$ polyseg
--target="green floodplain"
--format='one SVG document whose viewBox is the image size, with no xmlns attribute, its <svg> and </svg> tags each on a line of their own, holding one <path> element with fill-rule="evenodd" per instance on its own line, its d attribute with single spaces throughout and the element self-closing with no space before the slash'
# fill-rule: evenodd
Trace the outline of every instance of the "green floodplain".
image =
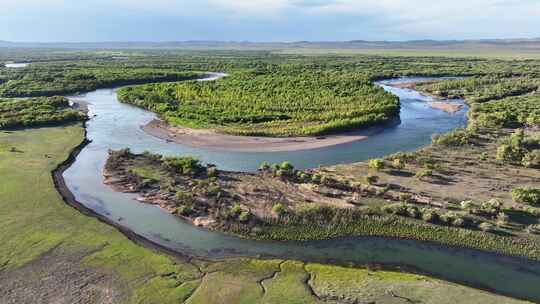
<svg viewBox="0 0 540 304">
<path fill-rule="evenodd" d="M 2 244 L 0 248 L 0 293 L 8 303 L 25 303 L 38 297 L 49 302 L 70 303 L 80 301 L 92 303 L 342 303 L 348 298 L 352 304 L 355 299 L 375 301 L 382 303 L 402 303 L 388 293 L 429 303 L 453 303 L 465 301 L 469 303 L 521 303 L 518 301 L 419 275 L 362 268 L 348 268 L 290 261 L 239 259 L 220 261 L 207 261 L 173 256 L 146 248 L 133 242 L 114 228 L 82 214 L 65 203 L 54 187 L 50 172 L 68 157 L 69 152 L 83 140 L 84 131 L 80 124 L 69 126 L 42 128 L 0 133 L 0 172 L 2 179 L 0 190 Z"/>
<path fill-rule="evenodd" d="M 415 84 L 416 89 L 435 96 L 464 98 L 470 106 L 469 127 L 434 138 L 432 145 L 415 153 L 399 154 L 368 162 L 322 168 L 314 172 L 299 172 L 289 164 L 264 167 L 264 178 L 278 184 L 307 184 L 324 197 L 342 188 L 343 202 L 349 204 L 354 193 L 367 193 L 370 199 L 356 209 L 324 205 L 306 208 L 304 202 L 264 200 L 259 214 L 268 216 L 245 215 L 252 201 L 222 200 L 213 202 L 225 212 L 218 229 L 263 239 L 312 239 L 355 234 L 382 235 L 417 238 L 538 259 L 538 238 L 540 210 L 539 178 L 540 62 L 535 59 L 425 56 L 413 56 L 408 53 L 387 57 L 353 54 L 283 54 L 267 51 L 177 51 L 117 50 L 107 52 L 34 50 L 14 53 L 0 51 L 0 61 L 36 61 L 23 69 L 0 68 L 0 208 L 2 244 L 0 248 L 0 293 L 11 303 L 23 303 L 37 297 L 60 303 L 320 303 L 513 303 L 518 301 L 421 275 L 374 267 L 352 268 L 277 260 L 238 259 L 210 261 L 178 256 L 133 242 L 114 228 L 68 206 L 54 187 L 51 174 L 84 139 L 83 114 L 68 107 L 62 95 L 124 85 L 118 94 L 121 100 L 156 112 L 171 125 L 193 128 L 209 128 L 228 134 L 285 136 L 326 134 L 384 123 L 399 115 L 398 100 L 373 84 L 375 80 L 403 76 L 465 77 Z M 175 212 L 198 209 L 199 192 L 172 202 Z M 188 81 L 210 71 L 226 71 L 230 76 L 214 83 Z M 145 180 L 155 168 L 134 166 L 131 172 Z M 355 225 L 354 220 L 376 216 L 373 226 Z M 431 205 L 414 199 L 419 192 L 442 205 Z M 460 181 L 446 188 L 437 186 L 450 177 Z M 409 191 L 392 193 L 389 184 L 405 186 Z M 485 191 L 495 174 L 499 182 L 497 189 Z M 380 222 L 391 221 L 396 229 L 388 230 Z M 160 176 L 153 178 L 157 184 L 168 181 Z M 175 171 L 179 175 L 193 176 L 191 172 Z M 215 186 L 216 180 L 208 180 L 207 187 Z"/>
</svg>

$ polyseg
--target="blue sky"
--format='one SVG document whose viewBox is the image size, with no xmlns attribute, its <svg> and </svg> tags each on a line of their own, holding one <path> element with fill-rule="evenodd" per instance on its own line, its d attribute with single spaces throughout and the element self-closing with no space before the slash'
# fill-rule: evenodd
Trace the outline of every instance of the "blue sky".
<svg viewBox="0 0 540 304">
<path fill-rule="evenodd" d="M 0 0 L 0 40 L 17 41 L 68 42 L 99 41 L 168 41 L 201 40 L 243 41 L 356 40 L 466 39 L 487 38 L 505 38 L 540 37 L 540 0 L 454 0 L 448 1 L 422 0 L 200 0 L 5 0 Z"/>
</svg>

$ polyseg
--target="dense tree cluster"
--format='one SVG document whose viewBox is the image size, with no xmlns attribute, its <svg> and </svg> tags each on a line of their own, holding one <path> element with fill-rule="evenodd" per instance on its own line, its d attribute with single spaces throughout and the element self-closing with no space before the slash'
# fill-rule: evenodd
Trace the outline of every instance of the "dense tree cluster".
<svg viewBox="0 0 540 304">
<path fill-rule="evenodd" d="M 69 107 L 69 101 L 63 97 L 39 97 L 41 98 L 21 99 L 0 99 L 0 129 L 35 126 L 41 126 L 69 122 L 84 120 L 84 115 L 78 111 L 74 110 Z"/>
<path fill-rule="evenodd" d="M 312 70 L 302 66 L 290 65 L 272 66 L 254 71 L 239 71 L 224 79 L 213 82 L 186 82 L 174 84 L 158 84 L 124 88 L 119 91 L 119 97 L 121 101 L 137 105 L 161 114 L 170 124 L 201 128 L 215 128 L 223 132 L 246 135 L 266 135 L 279 136 L 302 135 L 316 135 L 366 126 L 387 121 L 399 114 L 399 100 L 381 88 L 374 86 L 363 74 L 343 72 L 336 70 Z"/>
<path fill-rule="evenodd" d="M 0 97 L 32 97 L 61 95 L 85 92 L 101 88 L 151 82 L 178 81 L 196 78 L 200 73 L 178 71 L 169 69 L 160 69 L 117 64 L 95 63 L 79 63 L 61 62 L 63 63 L 32 64 L 25 68 L 19 69 L 0 68 Z"/>
<path fill-rule="evenodd" d="M 427 83 L 419 85 L 420 89 L 434 94 L 440 96 L 451 98 L 465 98 L 471 103 L 488 101 L 505 98 L 505 97 L 521 95 L 537 91 L 540 86 L 540 79 L 534 75 L 518 77 L 495 75 L 470 77 L 463 79 L 454 79 L 432 83 Z"/>
</svg>

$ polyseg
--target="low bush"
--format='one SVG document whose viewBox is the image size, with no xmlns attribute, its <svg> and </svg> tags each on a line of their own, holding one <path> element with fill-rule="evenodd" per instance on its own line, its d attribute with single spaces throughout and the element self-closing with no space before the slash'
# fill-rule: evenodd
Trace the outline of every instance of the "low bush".
<svg viewBox="0 0 540 304">
<path fill-rule="evenodd" d="M 524 167 L 529 168 L 540 168 L 540 150 L 532 150 L 534 151 L 526 152 L 521 161 L 521 163 Z"/>
<path fill-rule="evenodd" d="M 439 215 L 434 209 L 430 208 L 423 208 L 421 211 L 421 219 L 427 222 L 433 223 L 439 220 Z"/>
<path fill-rule="evenodd" d="M 515 202 L 520 203 L 531 205 L 540 205 L 540 188 L 524 187 L 522 188 L 516 188 L 511 191 L 511 193 L 512 197 Z"/>
<path fill-rule="evenodd" d="M 466 145 L 470 143 L 474 133 L 466 129 L 457 129 L 453 131 L 446 134 L 442 135 L 437 134 L 432 137 L 432 143 L 436 145 L 445 146 L 461 146 Z"/>
<path fill-rule="evenodd" d="M 405 163 L 402 159 L 398 158 L 395 158 L 392 162 L 392 167 L 395 169 L 400 171 L 404 169 L 405 167 Z"/>
<path fill-rule="evenodd" d="M 200 161 L 194 158 L 190 157 L 165 157 L 163 163 L 166 168 L 174 173 L 186 175 L 194 176 L 202 172 L 205 168 L 201 165 Z"/>
<path fill-rule="evenodd" d="M 433 175 L 433 171 L 428 169 L 424 169 L 420 171 L 418 171 L 415 175 L 415 177 L 421 180 L 427 177 L 432 177 Z"/>
<path fill-rule="evenodd" d="M 251 217 L 251 213 L 248 211 L 242 211 L 238 217 L 238 220 L 241 222 L 245 222 L 249 221 L 250 217 Z"/>
<path fill-rule="evenodd" d="M 540 234 L 540 224 L 536 224 L 534 225 L 529 225 L 526 229 L 527 232 L 533 234 Z"/>
<path fill-rule="evenodd" d="M 495 231 L 495 226 L 492 224 L 487 222 L 483 222 L 478 225 L 478 227 L 479 229 L 485 232 L 491 232 Z"/>
<path fill-rule="evenodd" d="M 368 163 L 369 168 L 373 169 L 379 171 L 377 170 L 382 170 L 384 167 L 384 161 L 381 159 L 370 159 Z"/>
<path fill-rule="evenodd" d="M 370 185 L 376 184 L 378 182 L 379 178 L 377 175 L 368 175 L 364 177 L 366 183 Z"/>
<path fill-rule="evenodd" d="M 273 206 L 272 211 L 275 215 L 280 216 L 281 216 L 286 213 L 286 209 L 285 205 L 281 203 L 278 203 Z"/>
</svg>

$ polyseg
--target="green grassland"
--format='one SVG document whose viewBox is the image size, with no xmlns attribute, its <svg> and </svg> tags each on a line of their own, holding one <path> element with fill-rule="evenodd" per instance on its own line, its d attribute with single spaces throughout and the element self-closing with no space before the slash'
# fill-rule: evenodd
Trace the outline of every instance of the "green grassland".
<svg viewBox="0 0 540 304">
<path fill-rule="evenodd" d="M 54 187 L 50 172 L 62 161 L 67 158 L 69 151 L 82 141 L 84 132 L 80 124 L 71 126 L 28 130 L 12 132 L 0 132 L 0 175 L 2 179 L 0 186 L 0 209 L 2 244 L 0 248 L 0 263 L 3 274 L 8 274 L 27 264 L 37 261 L 47 255 L 51 255 L 60 260 L 69 260 L 74 256 L 78 258 L 72 264 L 88 271 L 102 273 L 103 276 L 111 276 L 123 284 L 114 284 L 110 287 L 117 290 L 119 299 L 135 303 L 173 303 L 181 299 L 183 288 L 182 283 L 196 279 L 199 275 L 197 268 L 187 263 L 178 262 L 171 258 L 136 245 L 113 228 L 93 218 L 86 217 L 65 204 Z M 47 273 L 47 264 L 40 268 L 33 269 L 37 275 Z M 174 277 L 163 275 L 175 273 Z M 50 286 L 54 288 L 61 288 L 64 286 Z"/>
<path fill-rule="evenodd" d="M 390 276 L 393 280 L 370 281 L 369 286 L 352 284 L 341 279 L 344 275 L 360 276 L 366 271 L 327 266 L 306 266 L 304 271 L 303 263 L 268 260 L 235 259 L 216 262 L 191 261 L 158 253 L 135 244 L 114 228 L 81 214 L 64 203 L 54 187 L 50 172 L 67 157 L 70 150 L 82 141 L 84 132 L 80 124 L 70 126 L 0 132 L 0 225 L 2 240 L 0 247 L 0 294 L 7 303 L 22 303 L 38 299 L 59 303 L 70 303 L 84 300 L 90 303 L 197 303 L 322 303 L 336 293 L 343 297 L 362 299 L 362 292 L 381 297 L 380 303 L 391 303 L 384 294 L 388 290 L 424 299 L 426 303 L 452 303 L 474 299 L 484 299 L 501 303 L 517 303 L 521 302 L 441 281 L 425 278 L 412 282 L 400 280 L 408 275 L 390 272 L 379 275 Z M 436 282 L 436 287 L 423 281 Z M 309 276 L 313 279 L 306 283 Z"/>
<path fill-rule="evenodd" d="M 327 299 L 329 303 L 353 303 L 363 301 L 367 303 L 468 303 L 515 303 L 512 299 L 495 298 L 488 293 L 478 294 L 470 289 L 455 285 L 448 285 L 441 281 L 417 274 L 400 273 L 378 270 L 360 269 L 339 267 L 316 264 L 307 264 L 304 269 L 311 274 L 310 283 L 315 293 L 321 297 Z M 433 294 L 429 289 L 436 290 L 444 287 L 445 293 Z M 422 285 L 426 288 L 417 288 Z"/>
</svg>

